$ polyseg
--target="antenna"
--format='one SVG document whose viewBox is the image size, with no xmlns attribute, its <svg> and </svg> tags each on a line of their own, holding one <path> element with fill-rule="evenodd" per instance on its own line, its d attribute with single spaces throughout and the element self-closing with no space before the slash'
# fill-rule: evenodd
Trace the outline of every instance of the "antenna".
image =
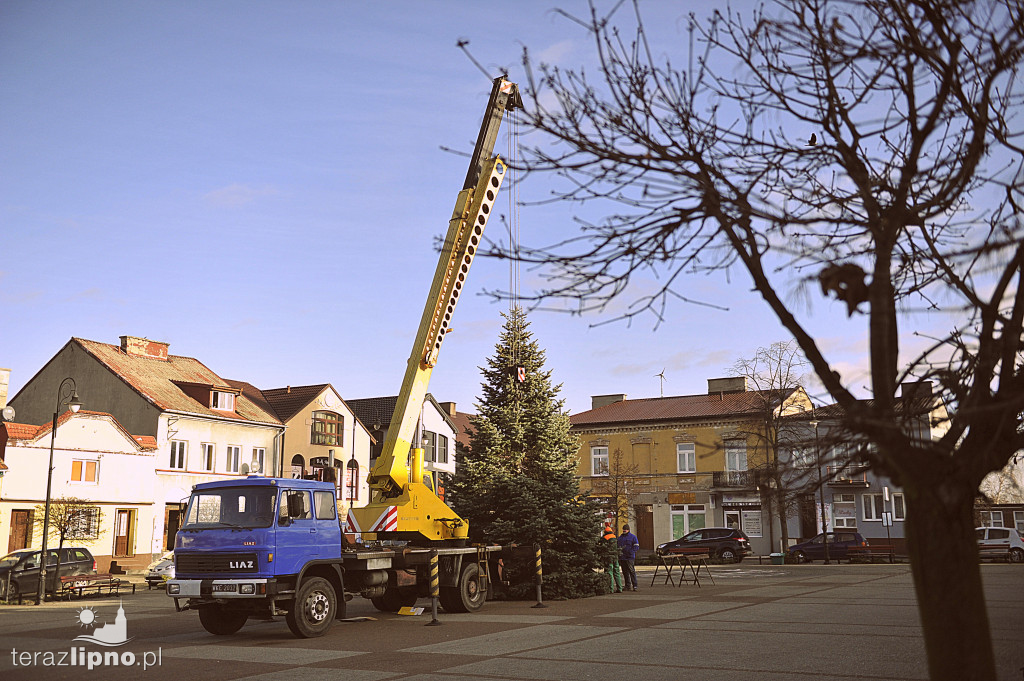
<svg viewBox="0 0 1024 681">
<path fill-rule="evenodd" d="M 653 376 L 660 378 L 661 395 L 659 396 L 664 397 L 664 388 L 663 390 L 665 379 L 665 368 L 658 374 Z"/>
</svg>

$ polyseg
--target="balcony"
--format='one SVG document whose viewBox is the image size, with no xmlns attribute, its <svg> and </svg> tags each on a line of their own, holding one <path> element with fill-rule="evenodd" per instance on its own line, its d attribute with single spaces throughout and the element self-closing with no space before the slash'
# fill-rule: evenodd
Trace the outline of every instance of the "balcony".
<svg viewBox="0 0 1024 681">
<path fill-rule="evenodd" d="M 828 476 L 827 485 L 833 488 L 865 488 L 870 487 L 866 477 L 866 467 L 859 465 L 849 465 L 847 466 L 828 466 L 827 473 Z"/>
<path fill-rule="evenodd" d="M 713 472 L 712 489 L 753 489 L 756 487 L 753 473 L 749 471 L 719 471 Z"/>
</svg>

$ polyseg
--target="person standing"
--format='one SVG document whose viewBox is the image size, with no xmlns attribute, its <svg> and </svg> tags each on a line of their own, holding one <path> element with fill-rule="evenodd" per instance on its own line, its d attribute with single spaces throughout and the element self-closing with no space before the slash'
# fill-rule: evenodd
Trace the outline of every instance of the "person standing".
<svg viewBox="0 0 1024 681">
<path fill-rule="evenodd" d="M 630 526 L 627 524 L 623 526 L 623 534 L 620 535 L 617 541 L 620 552 L 619 560 L 623 575 L 624 589 L 628 590 L 637 591 L 637 581 L 635 569 L 635 561 L 637 552 L 639 548 L 639 543 L 637 537 L 630 532 Z"/>
<path fill-rule="evenodd" d="M 610 587 L 613 593 L 619 593 L 623 591 L 623 586 L 618 557 L 619 553 L 616 536 L 610 524 L 606 523 L 604 527 L 603 540 L 608 547 L 608 551 L 610 555 L 609 562 L 606 566 L 605 570 L 609 575 L 610 583 Z"/>
</svg>

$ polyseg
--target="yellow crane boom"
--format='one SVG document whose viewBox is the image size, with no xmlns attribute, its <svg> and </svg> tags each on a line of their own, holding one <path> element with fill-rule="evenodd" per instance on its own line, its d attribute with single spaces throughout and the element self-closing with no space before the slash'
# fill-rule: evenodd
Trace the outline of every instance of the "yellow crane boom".
<svg viewBox="0 0 1024 681">
<path fill-rule="evenodd" d="M 423 476 L 423 450 L 414 442 L 421 411 L 431 376 L 460 295 L 508 167 L 502 159 L 491 155 L 504 111 L 523 107 L 517 86 L 503 76 L 495 79 L 463 189 L 458 196 L 410 357 L 401 389 L 382 450 L 367 479 L 371 494 L 367 506 L 350 509 L 348 525 L 366 539 L 403 539 L 415 542 L 466 540 L 469 525 L 439 498 L 430 479 Z"/>
</svg>

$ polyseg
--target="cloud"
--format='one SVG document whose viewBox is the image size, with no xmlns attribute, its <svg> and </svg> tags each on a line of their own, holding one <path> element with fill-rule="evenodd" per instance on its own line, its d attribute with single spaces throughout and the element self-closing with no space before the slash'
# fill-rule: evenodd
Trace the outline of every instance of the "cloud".
<svg viewBox="0 0 1024 681">
<path fill-rule="evenodd" d="M 220 207 L 235 208 L 251 203 L 261 196 L 270 196 L 278 193 L 276 189 L 269 187 L 255 188 L 248 185 L 235 183 L 212 191 L 204 195 L 203 199 L 206 203 Z"/>
</svg>

